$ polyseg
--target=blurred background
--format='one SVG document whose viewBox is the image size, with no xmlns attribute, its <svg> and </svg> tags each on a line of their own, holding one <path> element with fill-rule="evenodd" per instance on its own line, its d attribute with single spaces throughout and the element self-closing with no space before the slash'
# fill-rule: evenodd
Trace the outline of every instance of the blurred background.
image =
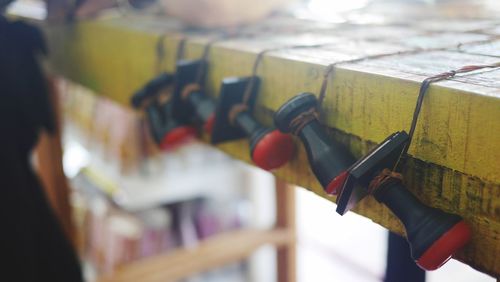
<svg viewBox="0 0 500 282">
<path fill-rule="evenodd" d="M 202 142 L 192 140 L 180 147 L 166 152 L 160 151 L 151 139 L 144 119 L 134 111 L 70 81 L 58 77 L 57 83 L 63 123 L 63 171 L 70 181 L 72 210 L 77 232 L 77 243 L 87 281 L 95 281 L 99 276 L 112 274 L 118 267 L 156 255 L 173 253 L 180 248 L 195 248 L 204 240 L 220 234 L 247 228 L 272 228 L 276 221 L 275 179 L 271 174 L 236 160 Z M 328 23 L 368 23 L 379 24 L 391 21 L 404 21 L 409 17 L 416 19 L 424 13 L 426 18 L 440 18 L 445 14 L 459 14 L 464 21 L 482 15 L 500 15 L 500 6 L 497 0 L 468 1 L 460 0 L 464 9 L 449 11 L 445 7 L 456 1 L 436 0 L 394 0 L 390 1 L 362 0 L 339 1 L 327 0 L 292 1 L 286 0 L 223 1 L 197 0 L 182 1 L 170 0 L 126 0 L 48 1 L 52 10 L 47 10 L 43 1 L 25 0 L 17 1 L 8 8 L 9 13 L 58 22 L 67 19 L 65 7 L 73 7 L 74 16 L 81 20 L 102 18 L 147 16 L 156 17 L 173 17 L 180 20 L 188 29 L 232 28 L 255 22 L 270 16 L 282 15 Z M 302 282 L 361 281 L 383 281 L 387 248 L 387 230 L 367 219 L 351 212 L 342 218 L 336 214 L 334 205 L 306 190 L 293 188 L 296 198 L 297 260 L 297 279 Z M 276 250 L 270 246 L 264 246 L 247 259 L 229 266 L 197 275 L 183 281 L 250 281 L 267 282 L 276 281 Z M 454 260 L 440 269 L 427 274 L 427 281 L 485 282 L 496 280 Z"/>
</svg>

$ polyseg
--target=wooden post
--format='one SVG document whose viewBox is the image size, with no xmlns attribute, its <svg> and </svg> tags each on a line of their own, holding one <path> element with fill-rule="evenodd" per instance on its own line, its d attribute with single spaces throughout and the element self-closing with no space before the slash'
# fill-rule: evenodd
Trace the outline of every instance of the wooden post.
<svg viewBox="0 0 500 282">
<path fill-rule="evenodd" d="M 277 248 L 277 282 L 296 282 L 296 245 L 295 234 L 296 230 L 295 207 L 295 187 L 287 184 L 283 181 L 276 178 L 276 185 L 275 183 L 276 191 L 276 228 L 284 228 L 288 230 L 292 237 L 286 244 Z"/>
<path fill-rule="evenodd" d="M 57 92 L 56 78 L 49 77 L 50 98 L 53 106 L 53 111 L 56 123 L 56 131 L 51 135 L 44 132 L 40 135 L 39 142 L 35 150 L 36 158 L 36 169 L 43 185 L 47 197 L 53 210 L 57 217 L 65 234 L 75 247 L 77 246 L 74 227 L 72 220 L 72 212 L 70 204 L 70 190 L 65 176 L 63 170 L 62 158 L 63 156 L 61 140 L 61 126 L 62 121 L 59 103 L 59 96 Z"/>
</svg>

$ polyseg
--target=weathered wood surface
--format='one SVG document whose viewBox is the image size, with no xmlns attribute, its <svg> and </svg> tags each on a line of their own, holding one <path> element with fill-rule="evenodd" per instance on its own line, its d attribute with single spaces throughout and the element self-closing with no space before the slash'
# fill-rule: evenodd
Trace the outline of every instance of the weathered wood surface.
<svg viewBox="0 0 500 282">
<path fill-rule="evenodd" d="M 473 19 L 467 12 L 453 14 L 448 11 L 448 16 L 466 16 L 460 20 L 441 18 L 442 14 L 432 11 L 433 18 L 423 21 L 417 17 L 401 17 L 396 21 L 384 25 L 370 24 L 328 24 L 299 20 L 281 19 L 260 23 L 258 28 L 268 25 L 274 32 L 252 38 L 234 38 L 216 43 L 209 52 L 208 94 L 217 97 L 221 79 L 230 76 L 249 75 L 257 52 L 267 48 L 304 43 L 332 42 L 328 46 L 270 52 L 265 56 L 258 71 L 263 80 L 257 107 L 257 118 L 270 126 L 273 111 L 294 95 L 305 91 L 318 93 L 326 65 L 378 54 L 394 53 L 394 55 L 352 63 L 339 63 L 330 79 L 327 94 L 322 109 L 322 119 L 332 135 L 346 144 L 355 155 L 360 156 L 391 133 L 403 129 L 408 130 L 420 83 L 425 77 L 467 65 L 499 62 L 499 20 L 492 11 L 476 12 L 477 19 Z M 414 142 L 409 151 L 412 157 L 405 172 L 407 187 L 425 203 L 463 216 L 471 225 L 474 232 L 472 241 L 456 258 L 474 267 L 495 276 L 500 275 L 500 123 L 500 70 L 483 70 L 432 85 L 425 99 Z M 176 47 L 183 35 L 178 24 L 169 20 L 127 18 L 85 22 L 69 27 L 50 27 L 49 31 L 55 67 L 66 76 L 127 106 L 131 94 L 156 73 L 158 68 L 173 71 Z M 298 155 L 289 165 L 275 172 L 277 176 L 291 183 L 304 187 L 321 196 L 334 200 L 326 196 L 310 171 L 302 145 L 297 141 Z M 358 205 L 357 212 L 390 229 L 401 233 L 401 225 L 387 209 L 370 198 Z M 198 58 L 211 35 L 188 34 L 189 38 L 186 49 L 186 58 Z M 248 144 L 243 140 L 220 145 L 221 149 L 242 160 L 249 161 Z M 157 47 L 161 39 L 165 55 L 158 56 Z M 332 207 L 332 216 L 338 216 Z"/>
</svg>

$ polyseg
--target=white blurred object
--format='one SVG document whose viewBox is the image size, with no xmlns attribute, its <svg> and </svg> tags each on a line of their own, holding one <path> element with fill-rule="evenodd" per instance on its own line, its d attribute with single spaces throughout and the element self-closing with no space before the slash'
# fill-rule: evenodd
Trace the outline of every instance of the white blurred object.
<svg viewBox="0 0 500 282">
<path fill-rule="evenodd" d="M 327 15 L 333 13 L 339 13 L 346 12 L 365 7 L 371 0 L 352 0 L 348 1 L 330 0 L 310 0 L 308 4 L 308 8 L 313 12 L 319 14 Z"/>
<path fill-rule="evenodd" d="M 160 0 L 166 14 L 177 18 L 185 23 L 193 26 L 210 28 L 217 27 L 232 27 L 240 25 L 259 21 L 272 13 L 288 4 L 295 2 L 294 0 L 254 0 L 252 1 L 240 0 Z"/>
<path fill-rule="evenodd" d="M 298 9 L 295 11 L 295 15 L 300 18 L 318 21 L 336 23 L 341 23 L 350 20 L 347 18 L 351 12 L 365 8 L 368 5 L 373 1 L 371 0 L 352 0 L 348 1 L 336 0 L 308 0 L 305 9 Z M 363 17 L 375 17 L 377 16 L 371 15 L 363 14 Z M 381 21 L 378 17 L 375 21 L 379 22 Z"/>
<path fill-rule="evenodd" d="M 103 269 L 104 273 L 112 273 L 116 267 L 133 261 L 139 258 L 139 245 L 143 230 L 141 224 L 137 218 L 121 212 L 115 213 L 106 218 L 105 229 L 106 227 L 104 242 L 104 260 Z"/>
</svg>

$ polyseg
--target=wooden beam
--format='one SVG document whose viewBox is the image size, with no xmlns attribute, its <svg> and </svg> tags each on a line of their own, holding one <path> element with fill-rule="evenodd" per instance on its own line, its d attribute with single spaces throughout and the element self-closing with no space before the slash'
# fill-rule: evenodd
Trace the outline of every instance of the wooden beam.
<svg viewBox="0 0 500 282">
<path fill-rule="evenodd" d="M 408 130 L 421 81 L 429 76 L 465 65 L 496 63 L 499 59 L 491 45 L 498 41 L 488 23 L 478 23 L 479 28 L 467 33 L 446 30 L 450 25 L 442 25 L 442 30 L 430 30 L 416 21 L 401 25 L 356 25 L 348 24 L 332 25 L 322 29 L 313 23 L 290 19 L 285 26 L 302 27 L 302 31 L 292 34 L 276 32 L 271 36 L 234 39 L 215 44 L 209 54 L 209 70 L 206 83 L 208 94 L 217 98 L 221 79 L 228 76 L 249 75 L 257 52 L 276 45 L 306 43 L 329 40 L 335 44 L 319 48 L 272 52 L 266 55 L 258 71 L 262 84 L 256 108 L 256 117 L 265 124 L 272 125 L 272 113 L 287 100 L 301 92 L 318 93 L 326 65 L 371 55 L 391 52 L 393 56 L 338 65 L 330 79 L 325 101 L 322 107 L 322 120 L 332 136 L 346 145 L 354 155 L 361 156 L 391 133 L 404 129 Z M 405 172 L 406 186 L 426 204 L 463 216 L 473 228 L 473 241 L 456 257 L 472 266 L 493 275 L 500 275 L 500 258 L 497 254 L 500 244 L 500 160 L 500 88 L 497 71 L 488 70 L 465 75 L 432 85 L 425 100 L 410 152 L 411 156 Z M 80 23 L 72 26 L 53 26 L 48 30 L 55 64 L 64 75 L 127 106 L 131 93 L 153 76 L 159 65 L 165 70 L 173 71 L 177 44 L 181 37 L 178 26 L 169 20 L 129 18 Z M 336 199 L 325 194 L 311 171 L 302 145 L 297 141 L 298 152 L 295 159 L 286 166 L 274 172 L 280 178 L 309 190 L 331 201 Z M 370 197 L 357 206 L 356 212 L 367 217 L 391 230 L 402 233 L 402 226 L 389 210 Z M 248 141 L 242 140 L 223 144 L 218 147 L 236 158 L 250 162 Z M 209 37 L 191 34 L 186 49 L 186 58 L 199 58 Z M 162 40 L 166 55 L 159 57 L 156 51 Z M 281 25 L 272 21 L 263 23 L 272 27 Z M 397 54 L 409 50 L 417 51 L 411 54 Z M 437 52 L 428 48 L 443 48 Z M 484 39 L 492 44 L 483 44 Z"/>
<path fill-rule="evenodd" d="M 282 180 L 276 179 L 276 209 L 277 213 L 276 220 L 276 227 L 288 230 L 293 236 L 293 240 L 288 241 L 287 243 L 277 249 L 277 282 L 296 282 L 296 223 L 295 186 L 289 185 Z"/>
<path fill-rule="evenodd" d="M 204 241 L 192 248 L 180 248 L 168 254 L 151 257 L 119 267 L 113 274 L 99 279 L 98 282 L 134 282 L 138 281 L 145 282 L 161 282 L 176 281 L 219 267 L 238 261 L 245 259 L 255 251 L 258 247 L 269 244 L 279 247 L 289 243 L 293 238 L 291 233 L 285 229 L 277 229 L 273 230 L 239 230 L 215 236 Z"/>
<path fill-rule="evenodd" d="M 61 128 L 62 120 L 60 108 L 60 98 L 57 87 L 56 78 L 52 77 L 48 81 L 50 92 L 50 97 L 52 105 L 54 109 L 56 126 L 54 131 L 51 135 L 44 131 L 40 135 L 39 141 L 35 149 L 36 169 L 42 182 L 47 197 L 54 212 L 58 219 L 65 234 L 74 247 L 78 246 L 76 234 L 72 216 L 72 211 L 70 203 L 71 191 L 64 174 L 62 162 L 63 158 L 61 134 Z"/>
</svg>

